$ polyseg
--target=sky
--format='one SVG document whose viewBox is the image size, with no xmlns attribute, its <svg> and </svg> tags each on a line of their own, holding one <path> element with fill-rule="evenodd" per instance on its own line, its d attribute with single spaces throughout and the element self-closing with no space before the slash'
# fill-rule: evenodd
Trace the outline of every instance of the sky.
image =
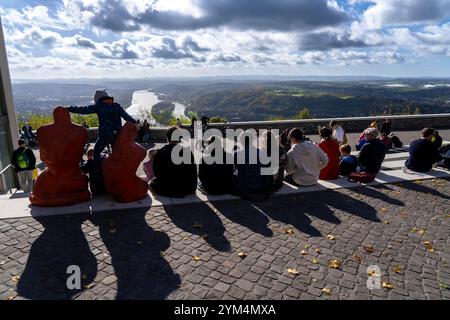
<svg viewBox="0 0 450 320">
<path fill-rule="evenodd" d="M 396 77 L 450 77 L 450 0 L 193 0 L 0 0 L 0 9 L 12 79 L 91 78 L 145 78 L 157 76 L 305 75 L 332 76 L 356 75 Z"/>
</svg>

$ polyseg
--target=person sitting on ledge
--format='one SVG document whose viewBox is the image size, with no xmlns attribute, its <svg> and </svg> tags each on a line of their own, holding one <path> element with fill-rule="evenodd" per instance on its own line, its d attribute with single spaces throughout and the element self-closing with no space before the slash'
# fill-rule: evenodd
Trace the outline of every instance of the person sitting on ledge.
<svg viewBox="0 0 450 320">
<path fill-rule="evenodd" d="M 329 160 L 327 166 L 321 170 L 320 175 L 320 180 L 335 180 L 339 178 L 339 168 L 340 154 L 339 145 L 337 141 L 332 138 L 333 130 L 328 127 L 322 127 L 319 131 L 320 136 L 322 139 L 318 146 L 327 154 Z"/>
<path fill-rule="evenodd" d="M 433 135 L 434 137 L 435 130 L 431 128 L 424 128 L 422 131 L 422 138 L 414 141 L 410 144 L 409 151 L 409 158 L 406 160 L 405 165 L 408 169 L 418 172 L 427 172 L 431 170 L 433 165 L 441 160 L 442 158 L 436 145 L 432 141 Z"/>
<path fill-rule="evenodd" d="M 355 156 L 351 155 L 351 147 L 349 144 L 345 144 L 340 147 L 341 156 L 340 160 L 339 169 L 340 175 L 344 176 L 348 176 L 352 173 L 357 171 L 358 161 L 358 160 Z"/>
<path fill-rule="evenodd" d="M 154 173 L 153 166 L 154 159 L 157 153 L 157 150 L 153 148 L 149 150 L 148 151 L 148 161 L 144 162 L 143 164 L 143 168 L 145 175 L 144 179 L 149 183 L 154 177 Z"/>
<path fill-rule="evenodd" d="M 197 169 L 192 152 L 188 147 L 183 147 L 183 153 L 187 152 L 190 153 L 191 159 L 190 164 L 184 163 L 176 165 L 172 159 L 172 151 L 180 142 L 172 139 L 172 134 L 179 128 L 175 127 L 171 127 L 166 133 L 166 137 L 168 144 L 166 145 L 156 153 L 153 163 L 153 170 L 155 176 L 150 183 L 150 188 L 158 195 L 168 197 L 182 198 L 187 195 L 195 193 L 197 186 Z"/>
<path fill-rule="evenodd" d="M 286 175 L 287 173 L 286 181 L 291 184 L 298 186 L 311 186 L 317 184 L 321 170 L 327 166 L 329 161 L 328 156 L 317 146 L 313 142 L 305 141 L 301 129 L 295 128 L 290 131 L 289 135 L 292 146 L 287 155 L 288 159 L 286 169 Z"/>
<path fill-rule="evenodd" d="M 232 193 L 233 187 L 233 175 L 234 171 L 233 164 L 226 164 L 227 154 L 223 147 L 222 149 L 222 157 L 223 160 L 220 164 L 215 162 L 217 149 L 216 151 L 213 147 L 217 141 L 221 141 L 223 146 L 223 140 L 217 136 L 213 136 L 207 141 L 207 145 L 203 152 L 203 157 L 202 162 L 199 166 L 199 190 L 210 195 L 220 195 Z"/>
<path fill-rule="evenodd" d="M 104 149 L 110 145 L 114 148 L 114 143 L 122 126 L 122 118 L 127 121 L 136 125 L 137 121 L 126 112 L 119 104 L 114 102 L 114 98 L 109 96 L 106 91 L 106 89 L 100 89 L 102 90 L 97 90 L 94 96 L 94 100 L 95 104 L 93 105 L 83 107 L 71 106 L 67 108 L 68 112 L 79 114 L 97 114 L 99 122 L 98 134 L 98 138 L 95 145 L 93 158 L 94 164 L 94 175 L 96 180 L 100 180 L 102 174 L 101 165 L 101 154 Z"/>
<path fill-rule="evenodd" d="M 359 161 L 360 167 L 362 172 L 376 174 L 380 171 L 381 167 L 386 155 L 387 150 L 385 145 L 378 139 L 379 131 L 375 128 L 367 128 L 364 132 L 366 142 L 361 149 L 359 156 Z"/>
</svg>

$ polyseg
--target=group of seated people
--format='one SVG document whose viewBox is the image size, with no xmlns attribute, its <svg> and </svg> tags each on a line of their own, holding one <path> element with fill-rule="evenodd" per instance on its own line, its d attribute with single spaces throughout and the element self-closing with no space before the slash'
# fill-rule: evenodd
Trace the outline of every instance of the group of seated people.
<svg viewBox="0 0 450 320">
<path fill-rule="evenodd" d="M 189 147 L 185 147 L 185 151 L 191 154 L 192 159 L 191 164 L 175 164 L 171 159 L 172 149 L 181 142 L 172 140 L 172 134 L 177 128 L 170 128 L 166 135 L 168 144 L 158 151 L 154 149 L 149 150 L 149 159 L 144 164 L 144 171 L 150 188 L 155 194 L 168 197 L 182 197 L 194 193 L 198 189 L 204 193 L 212 195 L 232 194 L 251 199 L 264 199 L 282 187 L 284 181 L 295 186 L 309 186 L 316 185 L 319 179 L 326 180 L 333 180 L 338 179 L 340 175 L 347 176 L 356 171 L 366 171 L 375 174 L 379 172 L 387 150 L 385 146 L 378 138 L 378 131 L 372 127 L 365 131 L 365 138 L 367 142 L 361 150 L 359 158 L 351 155 L 351 147 L 347 144 L 339 145 L 338 141 L 333 137 L 333 129 L 327 126 L 320 129 L 321 142 L 316 144 L 307 139 L 301 129 L 295 128 L 290 130 L 288 136 L 290 148 L 284 148 L 282 144 L 279 145 L 279 168 L 271 175 L 262 175 L 261 170 L 264 166 L 259 160 L 255 163 L 250 163 L 248 154 L 250 147 L 248 143 L 244 144 L 242 148 L 235 150 L 233 155 L 234 163 L 230 164 L 225 161 L 220 164 L 207 159 L 213 159 L 215 150 L 207 147 L 220 137 L 212 137 L 207 143 L 201 164 L 197 167 Z M 269 130 L 263 138 L 265 142 L 262 146 L 267 146 L 269 151 L 273 136 Z M 239 163 L 235 161 L 241 155 L 246 159 L 245 163 Z M 227 157 L 224 150 L 223 160 Z"/>
</svg>

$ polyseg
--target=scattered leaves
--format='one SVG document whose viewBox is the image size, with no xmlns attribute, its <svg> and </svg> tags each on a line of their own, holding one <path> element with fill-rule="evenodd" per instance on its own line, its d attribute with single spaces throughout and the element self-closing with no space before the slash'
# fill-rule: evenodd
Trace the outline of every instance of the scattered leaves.
<svg viewBox="0 0 450 320">
<path fill-rule="evenodd" d="M 329 240 L 335 240 L 335 237 L 334 236 L 330 234 L 329 236 L 328 234 L 326 238 Z"/>
<path fill-rule="evenodd" d="M 394 286 L 391 284 L 387 282 L 382 282 L 382 286 L 384 289 L 388 289 L 389 290 L 394 289 Z"/>
<path fill-rule="evenodd" d="M 329 266 L 330 268 L 339 269 L 341 265 L 341 262 L 338 260 L 333 260 L 329 261 Z"/>
<path fill-rule="evenodd" d="M 243 259 L 247 257 L 247 254 L 243 252 L 239 252 L 238 255 L 241 259 Z"/>
<path fill-rule="evenodd" d="M 311 245 L 305 245 L 304 248 L 307 249 L 311 247 Z"/>
<path fill-rule="evenodd" d="M 366 246 L 365 245 L 364 250 L 369 253 L 373 253 L 375 250 L 376 249 L 372 246 Z"/>
<path fill-rule="evenodd" d="M 353 257 L 357 262 L 361 263 L 362 259 L 362 257 L 357 255 L 354 255 Z"/>
<path fill-rule="evenodd" d="M 201 260 L 202 259 L 198 256 L 194 256 L 193 259 L 193 260 L 197 262 Z"/>
<path fill-rule="evenodd" d="M 368 275 L 372 277 L 373 276 L 377 276 L 378 275 L 376 271 L 377 270 L 373 270 L 369 269 L 367 272 Z"/>
<path fill-rule="evenodd" d="M 161 251 L 160 252 L 160 256 L 163 257 L 165 256 L 165 252 Z"/>
<path fill-rule="evenodd" d="M 297 269 L 293 268 L 288 268 L 287 270 L 289 274 L 296 275 L 300 274 L 299 273 Z"/>
<path fill-rule="evenodd" d="M 86 289 L 90 289 L 94 287 L 96 285 L 93 283 L 89 283 L 91 284 L 87 284 L 83 285 L 83 288 Z"/>
<path fill-rule="evenodd" d="M 387 208 L 381 208 L 382 213 L 383 212 L 387 212 L 388 211 Z"/>
<path fill-rule="evenodd" d="M 10 279 L 14 282 L 19 282 L 20 278 L 20 276 L 16 275 L 17 276 L 14 276 Z"/>
<path fill-rule="evenodd" d="M 315 257 L 312 261 L 313 264 L 318 264 L 319 262 L 320 261 L 316 258 Z"/>
<path fill-rule="evenodd" d="M 439 289 L 440 288 L 444 290 L 449 290 L 450 288 L 450 286 L 444 283 L 440 283 L 439 285 Z"/>
<path fill-rule="evenodd" d="M 302 255 L 303 255 L 303 256 L 308 254 L 309 253 L 305 250 L 303 250 L 299 253 Z"/>
<path fill-rule="evenodd" d="M 389 225 L 391 223 L 389 221 L 385 220 L 384 219 L 384 224 Z"/>
<path fill-rule="evenodd" d="M 330 295 L 331 293 L 331 289 L 327 288 L 323 288 L 322 291 L 325 295 Z"/>
<path fill-rule="evenodd" d="M 6 300 L 10 301 L 15 299 L 17 296 L 18 295 L 13 295 L 15 296 L 8 296 Z"/>
</svg>

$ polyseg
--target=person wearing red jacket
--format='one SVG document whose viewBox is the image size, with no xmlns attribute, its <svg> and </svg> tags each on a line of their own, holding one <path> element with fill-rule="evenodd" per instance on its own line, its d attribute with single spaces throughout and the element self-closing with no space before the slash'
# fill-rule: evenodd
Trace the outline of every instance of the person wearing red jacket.
<svg viewBox="0 0 450 320">
<path fill-rule="evenodd" d="M 328 127 L 323 127 L 319 129 L 320 136 L 322 139 L 318 146 L 328 155 L 329 161 L 327 166 L 321 170 L 319 179 L 323 180 L 335 180 L 339 178 L 340 149 L 337 141 L 332 138 L 333 130 Z"/>
</svg>

